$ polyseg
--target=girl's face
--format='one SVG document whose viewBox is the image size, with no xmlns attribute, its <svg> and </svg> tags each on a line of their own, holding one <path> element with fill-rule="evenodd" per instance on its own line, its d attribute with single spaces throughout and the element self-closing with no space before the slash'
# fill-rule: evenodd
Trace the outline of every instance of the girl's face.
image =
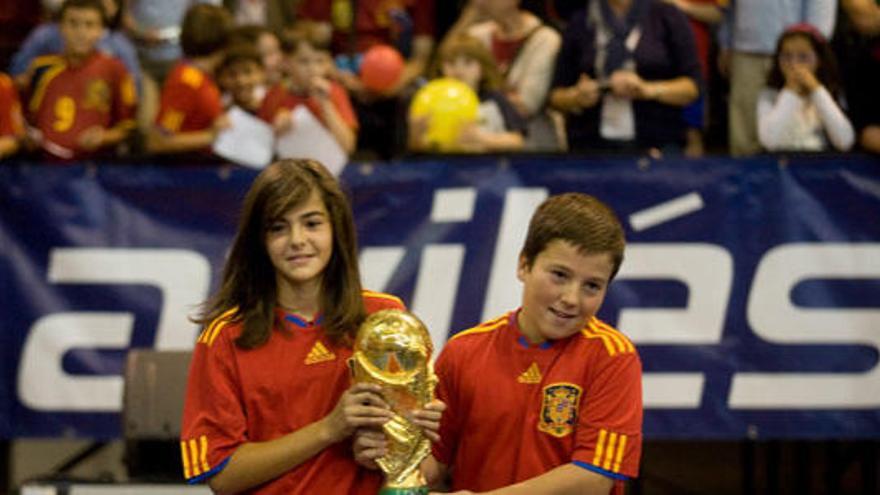
<svg viewBox="0 0 880 495">
<path fill-rule="evenodd" d="M 307 200 L 300 205 L 291 209 L 278 218 L 271 222 L 265 234 L 265 243 L 268 255 L 275 269 L 279 297 L 286 289 L 301 288 L 309 286 L 318 287 L 333 252 L 333 231 L 329 213 L 319 193 L 313 191 Z"/>
<path fill-rule="evenodd" d="M 444 61 L 441 68 L 444 76 L 457 79 L 465 83 L 475 91 L 479 89 L 480 80 L 482 79 L 482 69 L 480 63 L 474 58 L 462 55 L 459 55 L 451 59 Z"/>
<path fill-rule="evenodd" d="M 801 66 L 815 74 L 818 67 L 818 58 L 809 40 L 804 36 L 792 36 L 783 41 L 778 58 L 778 62 L 784 75 L 786 75 L 795 67 Z"/>
<path fill-rule="evenodd" d="M 294 52 L 286 55 L 287 71 L 295 90 L 305 91 L 309 87 L 312 80 L 316 77 L 320 77 L 324 76 L 325 64 L 325 59 L 321 52 L 307 43 L 301 43 Z"/>
</svg>

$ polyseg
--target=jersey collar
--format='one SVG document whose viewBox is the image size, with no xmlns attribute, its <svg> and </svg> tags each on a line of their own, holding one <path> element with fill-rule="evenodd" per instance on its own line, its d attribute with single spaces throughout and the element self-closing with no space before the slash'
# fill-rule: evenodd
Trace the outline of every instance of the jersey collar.
<svg viewBox="0 0 880 495">
<path fill-rule="evenodd" d="M 537 349 L 544 350 L 552 348 L 554 346 L 555 342 L 551 340 L 546 340 L 539 344 L 532 344 L 522 332 L 518 324 L 518 315 L 522 309 L 521 307 L 509 313 L 508 320 L 508 327 L 512 330 L 511 335 L 515 337 L 516 344 L 526 349 Z"/>
</svg>

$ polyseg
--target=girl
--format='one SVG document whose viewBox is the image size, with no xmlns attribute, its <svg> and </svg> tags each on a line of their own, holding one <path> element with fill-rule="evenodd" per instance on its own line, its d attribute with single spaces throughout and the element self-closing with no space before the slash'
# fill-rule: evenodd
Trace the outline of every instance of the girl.
<svg viewBox="0 0 880 495">
<path fill-rule="evenodd" d="M 767 82 L 767 86 L 760 95 L 757 106 L 759 138 L 763 147 L 770 151 L 788 150 L 823 151 L 828 149 L 829 144 L 839 151 L 846 151 L 852 146 L 854 139 L 853 127 L 839 105 L 841 92 L 835 60 L 828 44 L 820 32 L 810 24 L 797 24 L 787 28 L 779 38 L 773 64 Z"/>
<path fill-rule="evenodd" d="M 467 35 L 459 35 L 445 42 L 441 47 L 439 54 L 440 71 L 442 76 L 458 79 L 471 87 L 480 99 L 478 122 L 461 130 L 458 144 L 461 150 L 471 152 L 498 152 L 519 150 L 523 148 L 526 123 L 505 95 L 500 90 L 502 79 L 490 52 L 478 39 Z M 410 119 L 409 126 L 410 149 L 421 150 L 425 147 L 423 136 L 427 129 L 427 119 Z"/>
<path fill-rule="evenodd" d="M 404 308 L 399 298 L 360 289 L 354 225 L 350 207 L 336 180 L 320 163 L 309 160 L 281 160 L 262 171 L 245 197 L 241 221 L 226 265 L 221 287 L 198 320 L 205 325 L 193 354 L 183 418 L 181 446 L 185 477 L 192 483 L 207 479 L 214 492 L 268 494 L 328 493 L 375 494 L 382 482 L 379 474 L 356 467 L 347 440 L 357 427 L 378 427 L 391 417 L 378 387 L 365 384 L 350 386 L 348 363 L 354 333 L 367 313 L 387 308 Z M 442 406 L 430 406 L 416 413 L 416 422 L 430 430 L 425 433 L 434 440 Z"/>
<path fill-rule="evenodd" d="M 358 122 L 345 88 L 330 79 L 327 70 L 326 57 L 319 41 L 302 29 L 285 34 L 282 38 L 282 47 L 285 57 L 285 69 L 289 77 L 287 81 L 277 84 L 270 89 L 258 113 L 261 118 L 274 125 L 279 134 L 288 131 L 292 125 L 291 111 L 299 105 L 305 105 L 314 116 L 318 118 L 345 152 L 350 155 L 355 150 Z"/>
</svg>

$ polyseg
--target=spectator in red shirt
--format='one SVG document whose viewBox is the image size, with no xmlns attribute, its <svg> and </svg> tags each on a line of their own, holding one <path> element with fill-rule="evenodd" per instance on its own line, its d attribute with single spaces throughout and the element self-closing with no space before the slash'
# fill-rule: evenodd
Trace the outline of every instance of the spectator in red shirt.
<svg viewBox="0 0 880 495">
<path fill-rule="evenodd" d="M 213 79 L 215 70 L 222 60 L 227 39 L 232 27 L 232 19 L 229 13 L 221 7 L 205 4 L 199 4 L 189 9 L 183 21 L 181 43 L 185 58 L 177 63 L 166 80 L 162 91 L 160 105 L 154 127 L 148 134 L 147 149 L 153 153 L 175 153 L 204 152 L 208 150 L 220 130 L 229 125 L 223 111 L 220 92 Z"/>
<path fill-rule="evenodd" d="M 273 124 L 279 133 L 289 130 L 292 125 L 292 110 L 301 105 L 305 105 L 308 110 L 321 121 L 343 150 L 350 154 L 354 149 L 357 138 L 358 122 L 345 88 L 328 77 L 325 56 L 322 52 L 320 41 L 310 37 L 307 31 L 295 31 L 283 36 L 282 47 L 285 54 L 285 63 L 289 78 L 285 81 L 274 86 L 270 89 L 258 113 L 261 118 Z"/>
<path fill-rule="evenodd" d="M 127 139 L 135 126 L 134 116 L 137 98 L 134 81 L 122 62 L 97 50 L 97 45 L 104 32 L 106 19 L 102 2 L 98 0 L 67 0 L 60 9 L 59 24 L 64 44 L 63 54 L 37 57 L 28 71 L 28 117 L 37 132 L 32 136 L 47 155 L 56 159 L 73 160 L 92 156 L 103 150 L 109 150 Z"/>
</svg>

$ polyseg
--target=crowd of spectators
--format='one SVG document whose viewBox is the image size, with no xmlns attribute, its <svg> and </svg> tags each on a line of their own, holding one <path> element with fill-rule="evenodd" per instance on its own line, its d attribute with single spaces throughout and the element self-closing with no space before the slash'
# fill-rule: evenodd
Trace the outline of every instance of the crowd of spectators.
<svg viewBox="0 0 880 495">
<path fill-rule="evenodd" d="M 244 125 L 241 114 L 261 122 L 273 138 L 307 131 L 327 138 L 310 142 L 336 149 L 343 157 L 388 159 L 409 152 L 439 152 L 423 139 L 431 117 L 415 118 L 407 111 L 414 94 L 432 78 L 454 78 L 470 87 L 480 102 L 476 121 L 461 126 L 454 149 L 464 153 L 535 152 L 616 153 L 698 157 L 710 152 L 738 156 L 781 151 L 880 151 L 880 0 L 461 0 L 453 3 L 428 0 L 43 0 L 41 17 L 10 4 L 0 19 L 0 54 L 7 73 L 0 73 L 0 159 L 18 154 L 58 162 L 88 158 L 147 157 L 181 162 L 217 163 L 226 158 L 214 147 L 220 135 Z M 364 54 L 378 46 L 393 46 L 402 61 L 393 82 L 381 88 L 372 87 L 359 77 Z M 308 156 L 312 150 L 276 147 L 269 153 Z"/>
</svg>

